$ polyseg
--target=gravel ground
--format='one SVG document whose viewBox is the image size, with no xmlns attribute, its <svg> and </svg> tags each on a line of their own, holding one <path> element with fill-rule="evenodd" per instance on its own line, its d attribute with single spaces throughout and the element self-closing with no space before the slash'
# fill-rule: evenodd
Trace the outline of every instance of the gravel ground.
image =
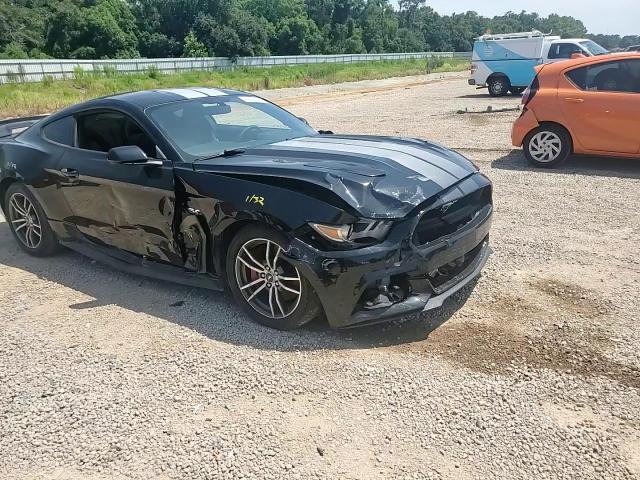
<svg viewBox="0 0 640 480">
<path fill-rule="evenodd" d="M 492 238 L 494 253 L 481 279 L 433 313 L 390 325 L 340 332 L 331 331 L 320 322 L 291 333 L 273 331 L 250 322 L 225 296 L 119 273 L 69 251 L 47 260 L 27 257 L 17 247 L 4 220 L 0 225 L 0 477 L 4 479 L 198 479 L 202 478 L 455 479 L 640 479 L 640 219 L 640 163 L 623 160 L 575 158 L 559 169 L 547 171 L 527 167 L 521 152 L 510 148 L 509 128 L 517 113 L 455 114 L 457 110 L 518 105 L 518 98 L 491 99 L 467 85 L 464 73 L 265 92 L 268 96 L 319 127 L 337 132 L 403 135 L 428 138 L 461 150 L 494 180 L 496 212 Z"/>
</svg>

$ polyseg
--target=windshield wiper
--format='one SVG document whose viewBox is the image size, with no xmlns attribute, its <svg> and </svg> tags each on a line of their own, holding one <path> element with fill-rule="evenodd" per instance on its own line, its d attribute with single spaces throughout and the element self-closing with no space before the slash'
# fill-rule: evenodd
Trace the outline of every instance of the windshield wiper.
<svg viewBox="0 0 640 480">
<path fill-rule="evenodd" d="M 245 151 L 244 149 L 236 148 L 226 149 L 223 151 L 209 156 L 196 159 L 194 162 L 197 162 L 209 160 L 222 157 L 228 157 L 238 155 L 244 153 Z"/>
</svg>

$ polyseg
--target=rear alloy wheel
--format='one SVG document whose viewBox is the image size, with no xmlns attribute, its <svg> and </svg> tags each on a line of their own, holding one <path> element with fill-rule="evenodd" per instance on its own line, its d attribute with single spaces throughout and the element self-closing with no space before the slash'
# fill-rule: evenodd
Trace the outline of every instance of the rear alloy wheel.
<svg viewBox="0 0 640 480">
<path fill-rule="evenodd" d="M 53 254 L 59 247 L 57 240 L 40 205 L 24 185 L 15 182 L 8 189 L 5 195 L 5 211 L 10 228 L 20 247 L 26 252 L 35 256 L 45 256 Z"/>
<path fill-rule="evenodd" d="M 510 83 L 507 77 L 501 76 L 497 76 L 492 78 L 488 82 L 488 89 L 491 96 L 496 97 L 505 96 L 508 92 L 510 88 Z"/>
<path fill-rule="evenodd" d="M 13 226 L 13 230 L 19 241 L 29 249 L 36 249 L 40 244 L 42 240 L 42 229 L 40 221 L 31 201 L 22 193 L 14 193 L 9 200 L 9 220 Z"/>
<path fill-rule="evenodd" d="M 265 227 L 251 226 L 240 231 L 232 241 L 228 251 L 227 266 L 227 278 L 233 295 L 247 313 L 258 322 L 273 328 L 287 330 L 299 327 L 316 317 L 320 313 L 319 303 L 309 284 L 297 268 L 287 260 L 283 254 L 284 240 L 280 234 Z"/>
<path fill-rule="evenodd" d="M 524 152 L 527 159 L 532 163 L 537 166 L 545 168 L 556 166 L 565 161 L 572 149 L 572 145 L 571 138 L 565 130 L 559 127 L 550 125 L 539 127 L 528 134 L 524 142 Z"/>
</svg>

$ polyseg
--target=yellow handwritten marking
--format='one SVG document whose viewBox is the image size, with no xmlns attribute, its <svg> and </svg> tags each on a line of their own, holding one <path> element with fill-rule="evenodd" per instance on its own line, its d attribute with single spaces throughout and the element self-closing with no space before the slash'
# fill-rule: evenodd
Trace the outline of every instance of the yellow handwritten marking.
<svg viewBox="0 0 640 480">
<path fill-rule="evenodd" d="M 246 203 L 253 203 L 258 204 L 262 206 L 264 206 L 264 197 L 255 195 L 248 195 L 246 198 Z"/>
</svg>

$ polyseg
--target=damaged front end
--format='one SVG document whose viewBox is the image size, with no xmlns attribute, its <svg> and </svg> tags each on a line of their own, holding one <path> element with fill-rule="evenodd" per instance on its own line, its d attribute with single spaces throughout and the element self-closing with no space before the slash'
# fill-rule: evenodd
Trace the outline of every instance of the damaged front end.
<svg viewBox="0 0 640 480">
<path fill-rule="evenodd" d="M 381 322 L 441 306 L 444 300 L 477 277 L 490 255 L 489 236 L 492 214 L 491 182 L 483 175 L 476 173 L 441 193 L 427 205 L 421 206 L 402 219 L 395 221 L 383 242 L 362 248 L 330 251 L 303 236 L 294 239 L 287 253 L 289 260 L 305 272 L 319 297 L 331 326 L 343 328 Z"/>
<path fill-rule="evenodd" d="M 211 239 L 211 250 L 220 258 L 227 228 L 241 222 L 262 222 L 282 232 L 288 238 L 288 245 L 281 254 L 306 277 L 319 299 L 331 327 L 340 328 L 379 322 L 440 306 L 445 299 L 477 276 L 489 256 L 488 238 L 492 212 L 491 183 L 471 162 L 458 153 L 425 141 L 382 137 L 326 136 L 319 135 L 248 149 L 232 160 L 216 158 L 195 162 L 190 169 L 181 170 L 179 176 L 187 188 L 189 205 L 203 212 Z M 223 261 L 214 259 L 214 272 L 222 273 Z M 225 198 L 213 202 L 221 192 Z"/>
</svg>

